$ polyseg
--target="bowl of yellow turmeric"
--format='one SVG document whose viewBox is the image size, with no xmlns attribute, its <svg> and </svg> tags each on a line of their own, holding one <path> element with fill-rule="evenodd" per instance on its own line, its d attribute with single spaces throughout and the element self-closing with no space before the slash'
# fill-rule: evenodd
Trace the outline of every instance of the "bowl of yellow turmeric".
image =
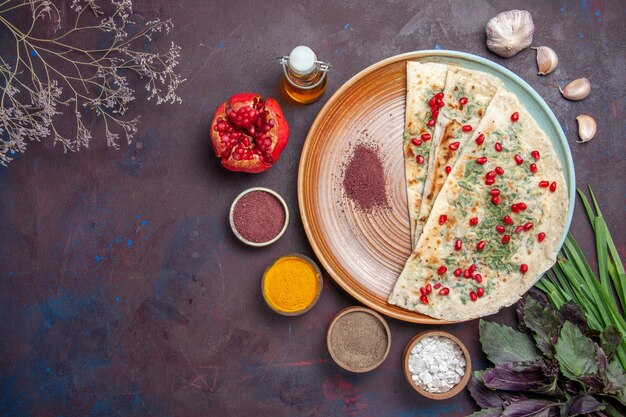
<svg viewBox="0 0 626 417">
<path fill-rule="evenodd" d="M 315 262 L 306 256 L 294 253 L 282 256 L 270 264 L 264 272 L 262 280 L 262 290 L 263 296 L 268 306 L 277 313 L 288 316 L 295 316 L 303 314 L 310 310 L 320 298 L 323 286 L 321 271 Z"/>
</svg>

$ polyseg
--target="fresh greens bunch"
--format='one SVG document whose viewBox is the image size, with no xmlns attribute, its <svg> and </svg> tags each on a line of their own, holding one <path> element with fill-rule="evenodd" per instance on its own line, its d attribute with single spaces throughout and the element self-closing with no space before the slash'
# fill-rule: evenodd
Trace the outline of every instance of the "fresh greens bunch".
<svg viewBox="0 0 626 417">
<path fill-rule="evenodd" d="M 557 264 L 535 285 L 547 294 L 548 298 L 553 306 L 558 309 L 568 301 L 573 301 L 585 311 L 585 316 L 590 327 L 598 332 L 610 326 L 614 326 L 622 336 L 622 343 L 618 345 L 616 353 L 623 369 L 626 369 L 626 320 L 624 316 L 626 312 L 626 274 L 618 252 L 591 188 L 589 190 L 595 213 L 584 194 L 578 191 L 594 232 L 598 264 L 598 276 L 595 275 L 580 248 L 572 236 L 568 235 L 559 257 Z"/>
<path fill-rule="evenodd" d="M 479 327 L 482 349 L 495 367 L 474 373 L 468 386 L 470 393 L 482 410 L 471 415 L 473 417 L 513 417 L 524 416 L 551 417 L 583 415 L 598 416 L 623 416 L 623 408 L 618 403 L 626 404 L 626 374 L 616 355 L 616 350 L 622 341 L 621 335 L 613 326 L 609 326 L 601 332 L 595 331 L 588 326 L 583 310 L 572 301 L 565 302 L 558 311 L 551 307 L 544 295 L 536 291 L 532 296 L 528 295 L 518 305 L 517 311 L 521 331 L 492 322 L 481 320 Z"/>
<path fill-rule="evenodd" d="M 495 367 L 474 374 L 468 386 L 472 396 L 483 409 L 471 416 L 540 417 L 561 417 L 581 415 L 620 417 L 626 415 L 626 319 L 626 276 L 623 265 L 594 195 L 590 188 L 593 210 L 584 194 L 578 191 L 594 232 L 598 262 L 598 276 L 594 273 L 573 237 L 568 234 L 555 266 L 536 284 L 544 293 L 534 290 L 518 304 L 517 311 L 521 331 L 486 321 L 480 321 L 480 338 L 484 352 Z"/>
</svg>

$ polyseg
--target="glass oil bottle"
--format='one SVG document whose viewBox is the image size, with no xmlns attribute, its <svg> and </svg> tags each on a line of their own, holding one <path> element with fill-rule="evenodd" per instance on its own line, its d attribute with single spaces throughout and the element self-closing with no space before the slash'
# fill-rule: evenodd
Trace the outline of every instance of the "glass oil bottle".
<svg viewBox="0 0 626 417">
<path fill-rule="evenodd" d="M 318 60 L 315 52 L 310 48 L 306 46 L 298 46 L 292 50 L 289 56 L 285 56 L 278 58 L 278 63 L 282 65 L 283 69 L 283 74 L 281 82 L 281 88 L 287 97 L 298 103 L 305 104 L 312 103 L 320 99 L 326 87 L 327 81 L 327 73 L 332 65 Z"/>
</svg>

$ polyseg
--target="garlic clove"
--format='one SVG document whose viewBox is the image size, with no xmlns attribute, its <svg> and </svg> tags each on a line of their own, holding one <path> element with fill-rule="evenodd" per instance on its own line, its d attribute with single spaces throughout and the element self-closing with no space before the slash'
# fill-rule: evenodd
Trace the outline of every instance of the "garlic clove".
<svg viewBox="0 0 626 417">
<path fill-rule="evenodd" d="M 581 140 L 576 142 L 581 143 L 590 141 L 595 135 L 597 128 L 597 124 L 595 120 L 591 116 L 585 115 L 580 115 L 576 118 L 578 123 L 578 134 Z"/>
<path fill-rule="evenodd" d="M 525 10 L 510 10 L 501 13 L 489 20 L 486 26 L 487 46 L 490 50 L 502 57 L 510 57 L 516 54 L 523 49 L 531 45 L 535 27 L 530 13 Z"/>
<path fill-rule="evenodd" d="M 550 73 L 556 69 L 558 65 L 558 57 L 554 50 L 545 46 L 541 46 L 537 48 L 532 48 L 537 51 L 537 56 L 536 58 L 538 70 L 538 75 L 546 75 Z"/>
<path fill-rule="evenodd" d="M 566 85 L 562 90 L 559 86 L 560 93 L 568 100 L 577 101 L 582 100 L 588 96 L 591 89 L 591 85 L 588 79 L 583 77 L 575 80 Z"/>
</svg>

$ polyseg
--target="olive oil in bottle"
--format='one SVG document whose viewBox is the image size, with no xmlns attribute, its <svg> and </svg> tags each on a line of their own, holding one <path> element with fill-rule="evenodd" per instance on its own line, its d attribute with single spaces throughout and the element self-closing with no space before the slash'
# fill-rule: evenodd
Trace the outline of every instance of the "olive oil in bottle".
<svg viewBox="0 0 626 417">
<path fill-rule="evenodd" d="M 326 74 L 332 66 L 322 61 L 318 61 L 315 52 L 310 48 L 306 46 L 298 46 L 292 50 L 289 56 L 285 56 L 278 58 L 278 62 L 283 66 L 283 74 L 281 82 L 281 88 L 288 97 L 298 103 L 305 104 L 313 103 L 319 99 L 325 90 L 327 82 Z"/>
</svg>

